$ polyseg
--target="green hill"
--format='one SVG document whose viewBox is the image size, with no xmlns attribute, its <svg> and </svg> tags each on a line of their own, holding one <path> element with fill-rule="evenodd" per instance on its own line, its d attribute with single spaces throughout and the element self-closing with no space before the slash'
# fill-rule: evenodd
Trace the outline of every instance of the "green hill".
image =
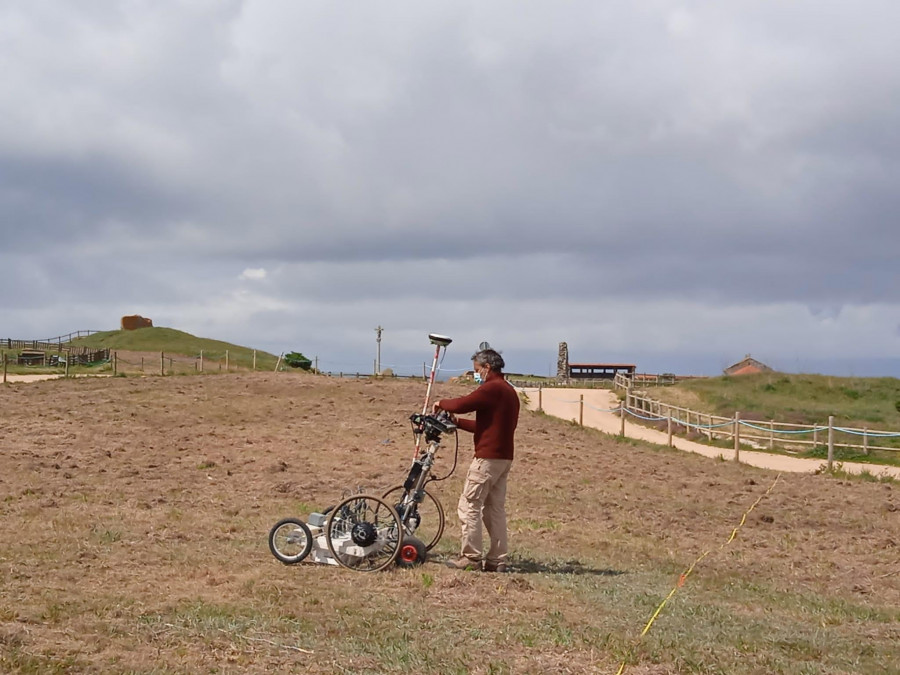
<svg viewBox="0 0 900 675">
<path fill-rule="evenodd" d="M 802 424 L 821 424 L 827 422 L 828 415 L 834 415 L 837 423 L 846 426 L 889 430 L 900 429 L 900 379 L 890 377 L 878 378 L 840 377 L 821 375 L 776 373 L 730 376 L 682 381 L 676 386 L 653 389 L 652 396 L 666 402 L 728 417 L 740 410 L 742 417 Z"/>
<path fill-rule="evenodd" d="M 119 330 L 99 332 L 72 340 L 73 345 L 84 346 L 100 349 L 141 352 L 163 352 L 168 355 L 198 356 L 202 350 L 205 359 L 214 360 L 223 359 L 227 350 L 229 363 L 235 366 L 247 368 L 253 368 L 253 349 L 221 341 L 198 337 L 175 329 L 163 327 L 150 327 L 133 330 Z M 277 356 L 256 349 L 256 367 L 260 370 L 273 370 L 277 361 Z"/>
</svg>

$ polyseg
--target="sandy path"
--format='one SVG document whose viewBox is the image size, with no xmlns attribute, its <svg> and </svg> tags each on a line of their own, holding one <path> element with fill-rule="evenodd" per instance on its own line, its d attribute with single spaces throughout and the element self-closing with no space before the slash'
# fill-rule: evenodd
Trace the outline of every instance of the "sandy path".
<svg viewBox="0 0 900 675">
<path fill-rule="evenodd" d="M 568 420 L 577 421 L 579 413 L 579 397 L 584 396 L 583 422 L 585 426 L 597 429 L 610 434 L 618 435 L 621 430 L 621 419 L 613 410 L 619 408 L 619 402 L 613 391 L 593 389 L 542 389 L 540 393 L 540 406 L 546 414 Z M 800 458 L 746 450 L 742 448 L 740 452 L 740 461 L 751 466 L 779 471 L 815 473 L 826 464 L 821 460 Z M 723 457 L 733 459 L 733 450 L 714 447 L 673 436 L 673 446 L 678 449 L 714 458 Z M 662 445 L 668 445 L 668 433 L 641 426 L 626 417 L 625 436 Z M 900 479 L 900 467 L 895 467 L 849 462 L 842 462 L 841 468 L 850 473 L 869 472 L 876 475 L 887 475 Z M 522 388 L 529 400 L 528 409 L 538 410 L 538 388 Z"/>
<path fill-rule="evenodd" d="M 5 379 L 7 383 L 14 383 L 33 382 L 57 379 L 62 379 L 66 375 L 58 374 L 7 374 Z M 110 374 L 78 374 L 76 375 L 71 375 L 68 377 L 110 377 Z"/>
<path fill-rule="evenodd" d="M 10 383 L 33 382 L 54 379 L 58 379 L 64 376 L 61 375 L 53 374 L 16 375 L 11 374 L 7 374 L 5 380 Z"/>
</svg>

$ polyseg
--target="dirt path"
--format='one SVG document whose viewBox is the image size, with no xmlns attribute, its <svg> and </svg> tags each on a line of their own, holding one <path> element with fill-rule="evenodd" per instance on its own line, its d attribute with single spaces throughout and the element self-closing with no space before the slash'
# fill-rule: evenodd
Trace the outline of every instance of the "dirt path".
<svg viewBox="0 0 900 675">
<path fill-rule="evenodd" d="M 61 374 L 23 374 L 19 375 L 11 374 L 6 374 L 6 382 L 11 383 L 23 383 L 59 379 L 66 377 Z M 109 375 L 101 374 L 95 375 L 80 374 L 69 376 L 72 377 L 109 377 Z"/>
<path fill-rule="evenodd" d="M 579 397 L 584 396 L 583 425 L 617 436 L 621 430 L 621 419 L 613 410 L 618 409 L 620 403 L 613 391 L 592 389 L 542 389 L 540 393 L 540 407 L 546 414 L 577 422 L 579 413 Z M 740 461 L 751 466 L 785 472 L 815 473 L 825 465 L 822 460 L 793 457 L 740 449 Z M 677 437 L 673 437 L 673 447 L 712 458 L 724 457 L 730 460 L 734 451 L 706 445 Z M 668 445 L 668 433 L 642 426 L 626 418 L 625 436 L 662 445 Z M 900 467 L 894 467 L 842 461 L 841 468 L 850 473 L 870 472 L 876 475 L 887 475 L 900 479 Z M 523 388 L 529 400 L 528 409 L 538 410 L 538 388 Z"/>
</svg>

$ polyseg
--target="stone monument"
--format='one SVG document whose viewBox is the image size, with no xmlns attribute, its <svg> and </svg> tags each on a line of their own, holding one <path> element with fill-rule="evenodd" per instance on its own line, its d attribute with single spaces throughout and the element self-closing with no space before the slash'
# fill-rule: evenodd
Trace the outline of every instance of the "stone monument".
<svg viewBox="0 0 900 675">
<path fill-rule="evenodd" d="M 559 347 L 557 369 L 557 379 L 561 382 L 567 382 L 569 377 L 569 366 L 568 347 L 566 342 L 560 342 Z"/>
</svg>

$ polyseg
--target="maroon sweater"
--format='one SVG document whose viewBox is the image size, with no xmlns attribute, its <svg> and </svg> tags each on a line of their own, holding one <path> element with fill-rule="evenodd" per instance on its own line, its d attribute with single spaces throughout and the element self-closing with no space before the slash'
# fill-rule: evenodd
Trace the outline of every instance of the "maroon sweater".
<svg viewBox="0 0 900 675">
<path fill-rule="evenodd" d="M 468 395 L 459 398 L 439 400 L 438 406 L 442 409 L 455 414 L 476 413 L 475 420 L 459 418 L 457 424 L 460 429 L 474 433 L 475 457 L 486 459 L 505 459 L 512 460 L 514 456 L 514 435 L 517 424 L 520 404 L 518 396 L 513 387 L 507 383 L 501 374 L 491 371 L 482 385 Z"/>
</svg>

